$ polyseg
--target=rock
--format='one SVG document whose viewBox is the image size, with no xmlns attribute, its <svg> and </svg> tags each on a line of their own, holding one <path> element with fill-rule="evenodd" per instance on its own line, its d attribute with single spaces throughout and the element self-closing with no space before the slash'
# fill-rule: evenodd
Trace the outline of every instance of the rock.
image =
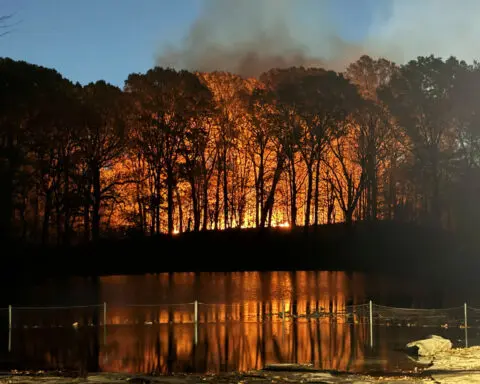
<svg viewBox="0 0 480 384">
<path fill-rule="evenodd" d="M 476 346 L 476 347 L 452 349 L 438 354 L 435 357 L 433 366 L 424 371 L 425 374 L 430 374 L 433 380 L 438 383 L 447 383 L 451 384 L 462 383 L 480 383 L 480 347 Z"/>
<path fill-rule="evenodd" d="M 480 346 L 473 346 L 475 347 L 453 349 L 437 354 L 435 357 L 433 366 L 427 370 L 431 371 L 439 370 L 444 371 L 473 371 L 480 372 Z"/>
<path fill-rule="evenodd" d="M 411 342 L 406 345 L 407 352 L 421 356 L 427 357 L 436 355 L 438 353 L 447 351 L 452 349 L 452 342 L 449 340 L 437 335 L 432 335 L 425 339 L 415 341 Z"/>
</svg>

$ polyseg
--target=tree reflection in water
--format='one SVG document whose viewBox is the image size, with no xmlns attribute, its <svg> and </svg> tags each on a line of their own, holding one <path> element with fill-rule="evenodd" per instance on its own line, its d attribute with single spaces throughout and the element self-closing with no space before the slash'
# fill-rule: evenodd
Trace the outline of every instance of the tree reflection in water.
<svg viewBox="0 0 480 384">
<path fill-rule="evenodd" d="M 106 345 L 104 345 L 103 327 L 81 326 L 74 330 L 71 325 L 74 315 L 50 314 L 47 322 L 45 312 L 24 314 L 24 318 L 18 318 L 12 341 L 13 349 L 10 357 L 31 367 L 58 368 L 83 366 L 104 371 L 139 372 L 213 372 L 258 369 L 269 363 L 280 362 L 312 363 L 319 368 L 341 370 L 362 370 L 371 354 L 367 345 L 369 337 L 366 325 L 348 320 L 342 316 L 318 317 L 319 312 L 333 314 L 344 311 L 346 305 L 366 303 L 368 292 L 375 292 L 375 286 L 383 288 L 378 294 L 387 295 L 384 281 L 366 280 L 364 275 L 339 272 L 246 272 L 242 273 L 183 273 L 137 276 L 115 276 L 99 278 L 98 289 L 91 298 L 86 297 L 83 301 L 94 300 L 108 303 Z M 198 345 L 194 344 L 193 304 L 194 299 L 206 304 L 199 305 L 199 323 Z M 54 315 L 56 324 L 65 321 L 65 328 L 23 328 L 23 324 L 48 323 Z M 98 312 L 82 316 L 82 325 L 90 322 L 97 323 L 100 317 Z M 384 345 L 379 345 L 375 352 L 382 355 L 379 368 L 385 367 L 387 350 Z M 290 314 L 302 315 L 298 318 L 288 317 L 285 321 L 276 314 L 284 310 Z M 420 291 L 412 284 L 417 300 Z"/>
</svg>

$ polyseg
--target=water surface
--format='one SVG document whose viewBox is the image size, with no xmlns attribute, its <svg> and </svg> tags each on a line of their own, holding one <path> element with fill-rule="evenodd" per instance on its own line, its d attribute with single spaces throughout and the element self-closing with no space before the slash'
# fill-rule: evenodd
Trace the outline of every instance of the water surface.
<svg viewBox="0 0 480 384">
<path fill-rule="evenodd" d="M 311 363 L 320 368 L 345 371 L 396 370 L 412 367 L 412 362 L 396 350 L 407 342 L 434 333 L 451 337 L 459 346 L 464 342 L 463 331 L 457 327 L 441 328 L 441 318 L 433 317 L 429 328 L 389 322 L 387 326 L 374 327 L 374 346 L 370 348 L 370 334 L 367 317 L 337 316 L 371 300 L 375 303 L 411 308 L 459 306 L 458 293 L 426 282 L 402 281 L 385 277 L 341 272 L 246 272 L 242 273 L 182 273 L 135 276 L 112 276 L 95 279 L 79 278 L 39 283 L 17 294 L 12 313 L 11 352 L 8 351 L 8 310 L 2 310 L 5 321 L 3 366 L 22 365 L 29 368 L 57 368 L 76 369 L 81 366 L 93 370 L 124 372 L 213 372 L 260 369 L 269 363 L 285 362 L 296 363 Z M 198 302 L 198 328 L 194 324 L 194 301 Z M 472 329 L 470 336 L 472 345 L 477 335 Z M 452 312 L 459 319 L 462 311 Z M 288 311 L 288 317 L 278 316 Z M 44 309 L 54 304 L 55 309 Z"/>
</svg>

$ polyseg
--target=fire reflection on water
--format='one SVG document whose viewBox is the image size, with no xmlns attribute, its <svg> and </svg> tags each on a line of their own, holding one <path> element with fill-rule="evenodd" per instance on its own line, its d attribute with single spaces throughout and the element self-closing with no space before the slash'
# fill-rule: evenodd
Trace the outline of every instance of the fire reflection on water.
<svg viewBox="0 0 480 384">
<path fill-rule="evenodd" d="M 280 362 L 312 363 L 319 368 L 342 370 L 362 370 L 368 355 L 368 330 L 366 324 L 348 321 L 343 316 L 311 317 L 291 317 L 292 313 L 297 315 L 343 312 L 348 305 L 366 303 L 366 287 L 363 275 L 338 272 L 244 272 L 240 273 L 183 273 L 137 276 L 120 276 L 102 277 L 97 283 L 96 300 L 107 303 L 107 334 L 103 334 L 104 327 L 88 327 L 83 324 L 103 324 L 102 306 L 81 318 L 79 329 L 70 329 L 74 315 L 64 319 L 67 326 L 61 330 L 21 330 L 29 336 L 20 336 L 19 329 L 13 341 L 14 354 L 26 361 L 37 361 L 42 368 L 62 368 L 76 366 L 88 359 L 88 364 L 102 371 L 133 372 L 211 372 L 258 369 L 269 363 Z M 194 299 L 199 301 L 198 344 L 194 343 Z M 25 314 L 25 320 L 32 324 L 44 319 L 44 314 Z M 289 316 L 284 320 L 282 312 L 288 312 Z"/>
<path fill-rule="evenodd" d="M 364 289 L 361 275 L 353 274 L 349 277 L 344 272 L 274 272 L 262 274 L 257 272 L 217 274 L 202 273 L 198 274 L 188 273 L 152 275 L 141 277 L 142 284 L 137 284 L 139 276 L 132 276 L 126 281 L 124 276 L 116 276 L 101 278 L 102 300 L 109 303 L 108 319 L 110 324 L 128 324 L 137 323 L 143 319 L 154 323 L 183 322 L 193 322 L 193 300 L 198 300 L 203 308 L 200 314 L 202 321 L 223 321 L 227 320 L 244 321 L 260 319 L 265 314 L 282 312 L 283 308 L 288 312 L 307 313 L 320 310 L 331 313 L 342 312 L 347 304 L 365 303 L 365 295 L 358 293 Z M 133 287 L 130 291 L 118 289 L 118 285 Z M 139 285 L 145 289 L 138 289 Z"/>
<path fill-rule="evenodd" d="M 200 326 L 198 346 L 193 343 L 193 326 L 188 324 L 172 325 L 116 327 L 108 330 L 107 345 L 100 352 L 101 370 L 106 371 L 129 372 L 213 372 L 258 369 L 269 363 L 280 362 L 314 363 L 318 367 L 326 369 L 351 370 L 362 370 L 366 336 L 366 328 L 360 325 L 332 324 L 328 319 L 318 320 L 284 324 L 276 322 L 238 323 L 207 324 Z"/>
<path fill-rule="evenodd" d="M 320 368 L 341 370 L 361 369 L 368 332 L 363 324 L 347 324 L 341 316 L 333 322 L 331 318 L 309 319 L 304 317 L 283 321 L 277 314 L 285 312 L 298 314 L 343 312 L 347 304 L 363 303 L 365 299 L 358 291 L 363 280 L 360 275 L 348 275 L 342 272 L 273 272 L 269 273 L 247 272 L 227 274 L 190 273 L 150 276 L 141 285 L 150 287 L 140 301 L 140 295 L 134 294 L 127 299 L 145 302 L 132 307 L 123 306 L 128 301 L 110 289 L 109 285 L 116 285 L 116 277 L 107 277 L 101 282 L 105 299 L 120 304 L 109 307 L 108 323 L 120 326 L 109 327 L 106 346 L 101 349 L 100 368 L 105 371 L 149 372 L 192 371 L 221 371 L 258 369 L 269 363 L 280 362 L 313 363 Z M 165 298 L 174 299 L 177 304 L 152 306 L 148 305 L 155 284 L 166 294 Z M 199 300 L 199 334 L 198 345 L 194 344 L 193 307 L 189 301 L 195 298 Z"/>
</svg>

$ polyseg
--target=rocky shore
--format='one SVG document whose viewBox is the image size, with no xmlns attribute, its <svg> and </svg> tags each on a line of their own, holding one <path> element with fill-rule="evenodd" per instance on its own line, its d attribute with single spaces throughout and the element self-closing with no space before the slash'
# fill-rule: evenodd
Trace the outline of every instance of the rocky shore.
<svg viewBox="0 0 480 384">
<path fill-rule="evenodd" d="M 345 383 L 355 383 L 359 384 L 372 383 L 439 383 L 443 384 L 470 383 L 480 383 L 480 347 L 471 347 L 445 350 L 435 353 L 430 353 L 426 356 L 420 357 L 418 361 L 420 367 L 410 372 L 406 372 L 402 374 L 372 373 L 362 375 L 342 372 L 329 372 L 321 371 L 307 365 L 279 364 L 268 366 L 263 370 L 240 373 L 193 375 L 182 374 L 178 375 L 162 375 L 156 376 L 119 374 L 113 373 L 89 374 L 81 377 L 72 373 L 22 373 L 16 372 L 0 374 L 0 384 L 39 384 L 69 384 L 73 383 L 120 384 L 124 383 L 137 384 L 260 384 L 322 383 L 326 384 Z"/>
<path fill-rule="evenodd" d="M 480 347 L 476 346 L 476 347 L 453 349 L 436 354 L 432 361 L 433 365 L 425 370 L 424 374 L 430 375 L 437 383 L 480 383 Z"/>
<path fill-rule="evenodd" d="M 21 384 L 85 384 L 89 383 L 104 384 L 198 384 L 202 383 L 209 384 L 264 384 L 321 383 L 327 384 L 342 383 L 395 383 L 399 382 L 408 383 L 418 383 L 423 381 L 419 378 L 404 376 L 373 376 L 323 372 L 313 371 L 279 371 L 272 372 L 262 371 L 213 375 L 197 375 L 151 376 L 112 374 L 105 373 L 101 374 L 92 374 L 85 377 L 65 377 L 61 375 L 46 374 L 38 375 L 17 374 L 7 375 L 0 378 L 0 383 Z"/>
</svg>

